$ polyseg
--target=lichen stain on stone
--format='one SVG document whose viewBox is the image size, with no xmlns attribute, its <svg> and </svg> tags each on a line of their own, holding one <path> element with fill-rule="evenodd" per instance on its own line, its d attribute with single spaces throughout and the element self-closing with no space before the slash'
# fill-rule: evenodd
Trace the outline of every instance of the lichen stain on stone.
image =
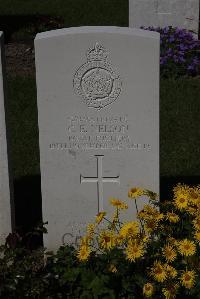
<svg viewBox="0 0 200 299">
<path fill-rule="evenodd" d="M 76 156 L 77 154 L 75 150 L 69 149 L 68 152 L 71 156 L 73 156 L 74 159 L 76 159 Z"/>
</svg>

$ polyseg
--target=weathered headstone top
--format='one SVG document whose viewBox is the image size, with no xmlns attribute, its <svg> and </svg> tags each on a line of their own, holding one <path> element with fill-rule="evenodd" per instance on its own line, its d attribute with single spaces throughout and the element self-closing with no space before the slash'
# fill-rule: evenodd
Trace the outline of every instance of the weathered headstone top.
<svg viewBox="0 0 200 299">
<path fill-rule="evenodd" d="M 4 33 L 0 32 L 0 244 L 5 243 L 5 238 L 11 231 L 11 213 L 10 196 L 9 179 L 8 162 L 7 147 L 6 128 L 5 118 L 4 95 L 3 72 L 3 67 L 2 65 L 4 57 L 3 56 L 3 34 Z"/>
<path fill-rule="evenodd" d="M 150 27 L 148 26 L 161 27 L 170 26 L 182 28 L 193 31 L 197 36 L 199 25 L 199 0 L 129 0 L 129 26 L 131 27 L 140 28 L 141 26 Z"/>
<path fill-rule="evenodd" d="M 103 210 L 110 213 L 111 209 L 109 202 L 109 197 L 116 197 L 126 201 L 129 188 L 137 186 L 159 192 L 159 34 L 138 29 L 107 27 L 83 27 L 65 29 L 38 34 L 35 41 L 36 55 L 37 88 L 40 143 L 40 155 L 43 205 L 43 220 L 48 222 L 48 233 L 45 237 L 45 245 L 51 249 L 55 249 L 63 242 L 71 241 L 76 234 L 81 233 L 87 223 L 94 220 L 97 213 Z M 135 212 L 132 201 L 129 216 L 131 220 Z M 139 207 L 143 204 L 142 199 Z"/>
</svg>

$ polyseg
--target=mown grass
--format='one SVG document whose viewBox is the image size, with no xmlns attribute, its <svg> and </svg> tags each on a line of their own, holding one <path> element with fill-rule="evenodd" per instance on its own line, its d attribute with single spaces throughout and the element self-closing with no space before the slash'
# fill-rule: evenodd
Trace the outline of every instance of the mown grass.
<svg viewBox="0 0 200 299">
<path fill-rule="evenodd" d="M 0 15 L 10 15 L 19 16 L 34 15 L 38 14 L 41 15 L 45 15 L 62 16 L 66 27 L 88 25 L 109 25 L 124 26 L 128 26 L 128 0 L 61 0 L 5 0 L 7 1 L 2 0 L 0 3 Z"/>
<path fill-rule="evenodd" d="M 26 78 L 19 76 L 12 79 L 8 79 L 7 86 L 7 90 L 8 106 L 7 113 L 8 123 L 10 134 L 10 139 L 11 159 L 14 179 L 18 178 L 31 175 L 36 175 L 40 173 L 39 162 L 39 144 L 37 114 L 36 92 L 36 88 L 35 83 L 33 78 L 29 77 Z"/>
<path fill-rule="evenodd" d="M 161 97 L 160 102 L 160 139 L 161 143 L 160 162 L 161 176 L 200 176 L 200 116 L 200 106 L 199 102 L 200 96 L 200 78 L 185 78 L 176 80 L 169 79 L 161 80 L 160 93 Z M 8 116 L 11 135 L 11 149 L 13 160 L 14 177 L 17 178 L 39 174 L 39 157 L 38 134 L 37 114 L 36 91 L 35 82 L 34 78 L 27 78 L 17 77 L 8 79 L 8 94 L 9 114 Z"/>
<path fill-rule="evenodd" d="M 200 176 L 200 118 L 200 105 L 199 101 L 200 97 L 200 78 L 191 78 L 189 79 L 162 80 L 160 89 L 161 93 L 160 102 L 160 130 L 161 152 L 160 158 L 161 168 L 161 176 Z"/>
</svg>

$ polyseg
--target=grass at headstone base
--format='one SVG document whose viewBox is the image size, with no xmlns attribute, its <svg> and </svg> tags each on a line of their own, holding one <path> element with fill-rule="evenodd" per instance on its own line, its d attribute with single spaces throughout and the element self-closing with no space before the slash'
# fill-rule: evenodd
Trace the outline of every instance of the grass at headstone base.
<svg viewBox="0 0 200 299">
<path fill-rule="evenodd" d="M 160 163 L 161 177 L 200 176 L 200 161 L 199 157 L 200 153 L 200 107 L 199 103 L 200 95 L 200 77 L 194 78 L 162 79 L 160 87 L 160 143 L 161 141 Z M 39 175 L 39 152 L 38 135 L 37 112 L 36 93 L 35 80 L 31 77 L 18 77 L 8 77 L 8 116 L 11 138 L 11 149 L 14 178 L 17 179 L 27 176 Z"/>
<path fill-rule="evenodd" d="M 7 86 L 8 110 L 7 108 L 8 118 L 8 123 L 10 134 L 11 162 L 12 160 L 13 173 L 14 179 L 26 176 L 30 176 L 39 174 L 39 148 L 37 116 L 36 88 L 34 80 L 30 77 L 17 77 L 12 79 L 8 79 Z"/>
</svg>

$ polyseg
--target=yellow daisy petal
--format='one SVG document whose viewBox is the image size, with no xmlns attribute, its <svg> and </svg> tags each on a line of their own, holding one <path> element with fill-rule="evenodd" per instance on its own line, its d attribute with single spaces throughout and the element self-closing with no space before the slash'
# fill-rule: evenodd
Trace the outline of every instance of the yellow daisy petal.
<svg viewBox="0 0 200 299">
<path fill-rule="evenodd" d="M 113 233 L 114 232 L 103 230 L 100 234 L 98 241 L 99 241 L 99 245 L 101 249 L 108 250 L 112 249 L 115 245 L 115 237 Z"/>
<path fill-rule="evenodd" d="M 153 278 L 158 282 L 162 282 L 166 280 L 167 278 L 167 272 L 165 266 L 166 265 L 164 265 L 159 261 L 155 261 L 151 269 L 151 272 L 150 273 Z"/>
<path fill-rule="evenodd" d="M 143 295 L 148 298 L 152 296 L 153 295 L 154 287 L 152 283 L 146 283 L 143 287 Z"/>
<path fill-rule="evenodd" d="M 199 245 L 200 245 L 200 231 L 195 231 L 194 236 L 195 241 L 196 240 Z"/>
<path fill-rule="evenodd" d="M 125 252 L 127 259 L 132 262 L 135 262 L 135 260 L 143 256 L 144 254 L 144 245 L 140 243 L 136 240 L 132 241 L 129 241 L 126 249 Z"/>
<path fill-rule="evenodd" d="M 99 212 L 96 216 L 96 223 L 99 224 L 101 223 L 106 214 L 106 212 Z"/>
<path fill-rule="evenodd" d="M 136 188 L 131 188 L 128 193 L 128 197 L 134 199 L 144 194 L 144 190 L 140 189 L 142 188 L 138 188 L 134 187 Z"/>
<path fill-rule="evenodd" d="M 121 200 L 113 198 L 111 198 L 110 201 L 111 205 L 119 209 L 128 209 L 128 205 L 121 201 Z"/>
<path fill-rule="evenodd" d="M 191 270 L 193 271 L 184 271 L 180 278 L 181 283 L 185 288 L 190 289 L 194 287 L 195 283 L 195 279 L 196 275 L 195 271 Z"/>
<path fill-rule="evenodd" d="M 169 220 L 169 222 L 174 223 L 176 223 L 180 221 L 180 217 L 176 214 L 173 212 L 167 212 L 166 217 L 167 220 Z"/>
<path fill-rule="evenodd" d="M 186 256 L 191 256 L 195 254 L 196 250 L 196 246 L 194 242 L 187 239 L 185 239 L 178 242 L 178 251 L 179 251 L 181 255 Z"/>
<path fill-rule="evenodd" d="M 179 287 L 178 284 L 174 284 L 176 285 L 169 285 L 164 288 L 162 288 L 162 292 L 165 297 L 165 299 L 172 299 L 176 298 L 178 287 Z"/>
<path fill-rule="evenodd" d="M 87 261 L 91 253 L 91 250 L 89 246 L 87 246 L 83 245 L 82 247 L 81 245 L 77 253 L 77 257 L 79 261 Z"/>
<path fill-rule="evenodd" d="M 123 224 L 123 225 L 120 230 L 119 234 L 124 238 L 133 238 L 138 234 L 140 230 L 139 227 L 139 223 L 136 221 L 132 221 L 134 222 L 130 222 Z"/>
<path fill-rule="evenodd" d="M 176 251 L 175 252 L 174 247 L 168 244 L 166 245 L 165 246 L 162 251 L 163 253 L 163 255 L 168 262 L 171 262 L 175 260 L 177 256 Z"/>
</svg>

